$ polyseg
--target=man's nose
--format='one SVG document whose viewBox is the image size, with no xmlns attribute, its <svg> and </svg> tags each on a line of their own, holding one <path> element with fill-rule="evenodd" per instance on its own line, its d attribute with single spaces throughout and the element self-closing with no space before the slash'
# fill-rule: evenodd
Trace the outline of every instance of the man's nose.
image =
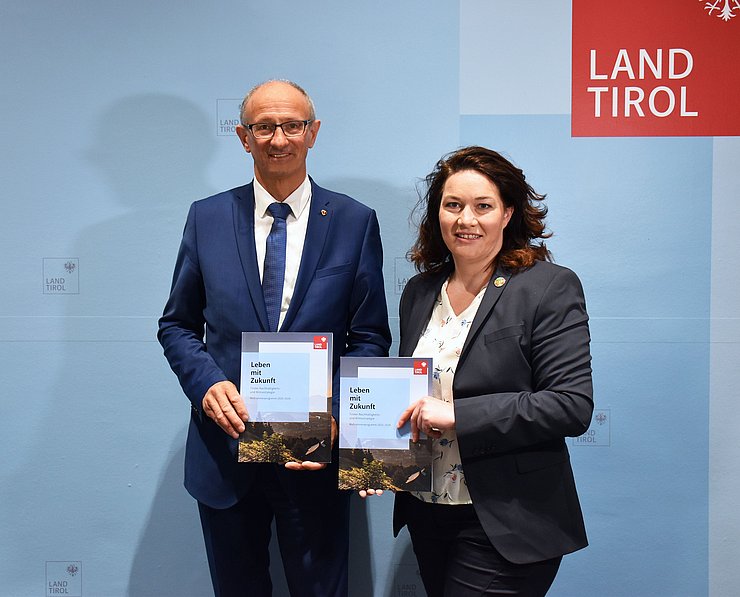
<svg viewBox="0 0 740 597">
<path fill-rule="evenodd" d="M 276 127 L 271 141 L 273 145 L 284 146 L 288 141 L 281 127 Z"/>
</svg>

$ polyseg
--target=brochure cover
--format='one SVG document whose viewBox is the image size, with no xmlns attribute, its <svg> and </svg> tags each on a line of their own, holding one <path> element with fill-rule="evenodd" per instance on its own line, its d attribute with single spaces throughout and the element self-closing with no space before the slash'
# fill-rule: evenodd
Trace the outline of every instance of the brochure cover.
<svg viewBox="0 0 740 597">
<path fill-rule="evenodd" d="M 324 463 L 331 462 L 332 334 L 281 332 L 242 332 L 240 391 L 249 415 L 245 430 L 239 438 L 238 462 L 270 462 L 277 463 L 310 461 Z"/>
<path fill-rule="evenodd" d="M 340 369 L 339 489 L 388 489 L 396 491 L 431 491 L 431 439 L 423 435 L 417 443 L 412 442 L 409 422 L 399 430 L 396 426 L 401 414 L 414 402 L 432 392 L 432 360 L 412 357 L 341 357 Z"/>
</svg>

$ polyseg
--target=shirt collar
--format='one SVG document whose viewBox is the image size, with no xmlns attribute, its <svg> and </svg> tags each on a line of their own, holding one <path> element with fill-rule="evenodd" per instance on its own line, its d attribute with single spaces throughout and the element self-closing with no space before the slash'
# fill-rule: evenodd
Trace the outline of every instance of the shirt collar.
<svg viewBox="0 0 740 597">
<path fill-rule="evenodd" d="M 304 180 L 283 202 L 289 204 L 293 215 L 297 220 L 311 200 L 311 184 L 307 175 Z M 254 179 L 255 213 L 261 218 L 266 216 L 269 205 L 277 200 L 263 187 L 255 177 Z"/>
</svg>

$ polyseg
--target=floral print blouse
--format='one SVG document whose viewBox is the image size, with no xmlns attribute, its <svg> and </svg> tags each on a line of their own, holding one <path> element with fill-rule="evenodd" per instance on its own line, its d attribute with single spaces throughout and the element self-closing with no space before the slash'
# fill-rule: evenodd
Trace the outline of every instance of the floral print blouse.
<svg viewBox="0 0 740 597">
<path fill-rule="evenodd" d="M 412 356 L 431 357 L 434 363 L 433 382 L 433 397 L 452 403 L 452 384 L 459 357 L 471 325 L 486 289 L 485 285 L 468 307 L 457 316 L 453 311 L 447 293 L 447 281 L 445 281 L 434 307 L 429 323 L 420 338 Z M 433 440 L 432 492 L 412 492 L 421 501 L 445 504 L 469 504 L 471 501 L 465 480 L 455 430 L 444 432 L 440 438 Z"/>
</svg>

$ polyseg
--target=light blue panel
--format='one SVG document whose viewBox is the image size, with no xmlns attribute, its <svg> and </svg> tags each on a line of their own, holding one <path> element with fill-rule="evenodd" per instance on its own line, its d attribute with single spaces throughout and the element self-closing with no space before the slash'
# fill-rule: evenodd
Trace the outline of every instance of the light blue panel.
<svg viewBox="0 0 740 597">
<path fill-rule="evenodd" d="M 697 317 L 705 321 L 709 315 L 709 295 L 711 239 L 712 143 L 710 138 L 571 138 L 569 116 L 465 116 L 460 119 L 462 144 L 481 144 L 501 151 L 522 169 L 536 191 L 547 194 L 548 224 L 555 235 L 548 243 L 557 262 L 572 267 L 584 282 L 591 317 L 598 318 L 676 319 L 675 325 L 684 326 Z M 708 341 L 708 326 L 704 325 L 700 336 L 691 340 Z"/>
<path fill-rule="evenodd" d="M 589 548 L 565 558 L 551 595 L 566 597 L 577 594 L 590 594 L 608 597 L 636 596 L 697 597 L 707 594 L 708 545 L 707 541 L 708 503 L 707 480 L 708 450 L 708 346 L 701 343 L 621 342 L 601 341 L 596 329 L 592 346 L 596 408 L 607 410 L 611 414 L 610 446 L 571 445 L 570 450 L 585 517 L 590 544 Z"/>
<path fill-rule="evenodd" d="M 83 595 L 174 595 L 201 597 L 211 590 L 202 548 L 196 506 L 181 488 L 185 419 L 169 399 L 177 390 L 175 380 L 161 375 L 164 360 L 156 342 L 105 341 L 39 342 L 12 341 L 0 343 L 0 359 L 3 363 L 4 413 L 2 420 L 3 457 L 0 461 L 2 556 L 0 560 L 0 594 L 21 597 L 46 594 L 45 562 L 80 560 Z"/>
<path fill-rule="evenodd" d="M 133 2 L 118 6 L 84 1 L 63 6 L 52 2 L 4 3 L 0 42 L 5 59 L 0 67 L 5 85 L 0 123 L 8 138 L 2 167 L 8 219 L 3 222 L 2 248 L 14 253 L 7 277 L 10 292 L 2 297 L 5 314 L 151 315 L 161 309 L 161 297 L 168 287 L 172 256 L 176 249 L 186 203 L 195 196 L 216 190 L 206 181 L 206 170 L 217 143 L 211 132 L 210 114 L 195 103 L 200 93 L 188 74 L 192 58 L 203 53 L 187 40 L 201 38 L 205 15 L 160 3 Z M 41 295 L 41 262 L 44 257 L 78 257 L 80 293 L 76 298 Z"/>
<path fill-rule="evenodd" d="M 571 0 L 460 0 L 460 113 L 465 114 L 566 114 L 570 112 L 571 36 Z"/>
<path fill-rule="evenodd" d="M 30 307 L 41 313 L 103 313 L 136 311 L 139 316 L 156 312 L 167 288 L 172 259 L 190 201 L 251 179 L 251 160 L 242 152 L 235 137 L 216 135 L 217 100 L 241 97 L 249 86 L 268 77 L 294 77 L 314 95 L 323 126 L 310 162 L 312 175 L 321 183 L 353 194 L 379 208 L 391 285 L 394 257 L 404 255 L 409 243 L 407 216 L 415 200 L 414 181 L 429 170 L 437 157 L 457 143 L 458 14 L 456 2 L 433 8 L 419 0 L 398 5 L 390 2 L 348 8 L 345 2 L 324 3 L 321 10 L 304 2 L 243 3 L 222 1 L 213 5 L 134 2 L 119 6 L 80 1 L 74 11 L 50 1 L 4 8 L 2 48 L 10 59 L 1 66 L 4 80 L 13 82 L 3 96 L 2 127 L 13 141 L 4 148 L 5 193 L 14 202 L 2 248 L 23 246 L 33 238 L 32 249 L 13 261 L 6 274 L 13 293 L 3 298 L 18 315 Z M 68 307 L 40 296 L 42 257 L 79 257 L 81 293 Z M 298 34 L 275 36 L 280 22 L 289 14 L 300 23 Z M 54 121 L 40 133 L 31 125 L 40 119 Z"/>
<path fill-rule="evenodd" d="M 740 592 L 740 567 L 736 566 L 740 558 L 740 517 L 737 506 L 737 497 L 740 493 L 740 445 L 734 413 L 737 409 L 737 397 L 740 380 L 740 286 L 738 282 L 738 264 L 740 260 L 740 246 L 737 235 L 737 223 L 740 219 L 740 171 L 739 167 L 740 137 L 714 139 L 713 198 L 712 297 L 710 439 L 710 470 L 709 479 L 710 511 L 709 535 L 710 549 L 710 595 L 723 596 Z"/>
<path fill-rule="evenodd" d="M 28 3 L 3 3 L 0 9 L 0 76 L 4 82 L 0 102 L 2 201 L 0 248 L 5 264 L 0 305 L 0 349 L 5 400 L 25 405 L 2 419 L 2 448 L 7 455 L 0 468 L 3 504 L 0 551 L 0 594 L 28 597 L 45 592 L 45 561 L 81 561 L 84 595 L 207 595 L 210 591 L 195 505 L 182 488 L 181 460 L 189 408 L 154 339 L 156 319 L 164 304 L 188 205 L 195 199 L 251 180 L 251 162 L 234 136 L 220 135 L 218 107 L 241 97 L 253 84 L 270 77 L 289 77 L 301 82 L 314 97 L 323 126 L 308 166 L 319 184 L 356 196 L 378 210 L 385 247 L 389 307 L 394 316 L 400 289 L 393 284 L 411 239 L 406 218 L 416 199 L 414 184 L 458 139 L 458 2 L 430 4 L 421 0 L 353 5 L 333 0 L 318 5 L 295 0 L 264 3 L 221 0 L 212 3 L 133 0 L 124 4 L 78 1 L 63 3 L 42 0 Z M 390 537 L 390 496 L 358 507 L 353 523 L 353 583 L 368 595 L 385 595 L 406 578 L 416 579 L 414 565 L 408 565 L 408 542 Z M 45 293 L 44 258 L 74 264 L 75 294 Z M 275 596 L 286 593 L 278 578 Z M 297 24 L 289 33 L 286 19 Z"/>
<path fill-rule="evenodd" d="M 572 445 L 571 451 L 591 544 L 589 548 L 566 558 L 551 593 L 567 597 L 575 594 L 690 597 L 708 595 L 708 485 L 709 339 L 712 144 L 710 139 L 571 139 L 567 116 L 470 116 L 461 118 L 461 137 L 463 144 L 480 144 L 501 150 L 522 168 L 536 191 L 547 193 L 548 223 L 556 235 L 548 242 L 558 262 L 575 270 L 583 280 L 590 312 L 596 408 L 611 413 L 609 446 Z"/>
</svg>

